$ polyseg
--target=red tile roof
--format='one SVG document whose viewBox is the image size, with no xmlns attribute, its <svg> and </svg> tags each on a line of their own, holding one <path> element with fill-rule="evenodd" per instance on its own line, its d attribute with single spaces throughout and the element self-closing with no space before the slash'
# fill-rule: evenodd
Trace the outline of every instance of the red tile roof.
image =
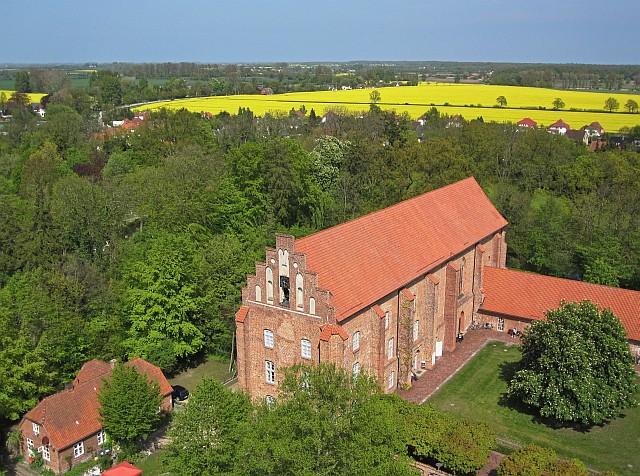
<svg viewBox="0 0 640 476">
<path fill-rule="evenodd" d="M 559 119 L 559 120 L 549 126 L 549 128 L 566 128 L 567 130 L 570 129 L 570 126 L 565 122 L 561 119 Z"/>
<path fill-rule="evenodd" d="M 44 399 L 26 414 L 24 418 L 41 425 L 45 428 L 53 447 L 59 451 L 99 431 L 101 427 L 98 410 L 100 406 L 97 395 L 101 387 L 103 378 L 108 378 L 111 372 L 111 365 L 95 359 L 84 364 L 74 381 L 74 385 L 72 389 L 59 392 Z M 143 372 L 159 383 L 162 397 L 168 396 L 173 389 L 159 368 L 141 359 L 137 358 L 125 364 L 135 367 L 138 372 Z"/>
<path fill-rule="evenodd" d="M 561 300 L 569 302 L 579 302 L 588 299 L 602 308 L 609 308 L 620 320 L 627 332 L 629 339 L 640 341 L 640 292 L 578 281 L 491 267 L 484 267 L 483 290 L 485 298 L 480 311 L 529 319 L 542 319 L 546 310 L 558 308 Z"/>
<path fill-rule="evenodd" d="M 518 126 L 531 127 L 537 127 L 537 122 L 529 118 L 525 118 L 523 119 L 517 123 Z"/>
<path fill-rule="evenodd" d="M 416 298 L 415 297 L 408 289 L 402 289 L 401 291 L 404 296 L 410 301 L 412 301 Z"/>
<path fill-rule="evenodd" d="M 244 323 L 244 322 L 249 310 L 249 307 L 242 305 L 236 314 L 235 318 L 236 322 Z"/>
<path fill-rule="evenodd" d="M 320 336 L 320 340 L 324 341 L 328 341 L 334 335 L 338 335 L 344 340 L 348 340 L 348 335 L 340 325 L 336 324 L 325 324 L 320 327 L 321 332 Z"/>
<path fill-rule="evenodd" d="M 380 318 L 384 318 L 386 314 L 385 311 L 377 304 L 373 306 L 373 308 L 374 310 Z"/>
<path fill-rule="evenodd" d="M 307 269 L 318 273 L 318 286 L 332 293 L 331 303 L 336 309 L 338 323 L 392 292 L 403 287 L 412 280 L 427 273 L 445 261 L 506 226 L 507 222 L 496 210 L 475 180 L 471 177 L 384 209 L 300 239 L 295 241 L 295 250 L 307 254 Z"/>
<path fill-rule="evenodd" d="M 142 470 L 129 463 L 125 461 L 107 470 L 102 473 L 103 476 L 140 476 L 143 474 Z"/>
</svg>

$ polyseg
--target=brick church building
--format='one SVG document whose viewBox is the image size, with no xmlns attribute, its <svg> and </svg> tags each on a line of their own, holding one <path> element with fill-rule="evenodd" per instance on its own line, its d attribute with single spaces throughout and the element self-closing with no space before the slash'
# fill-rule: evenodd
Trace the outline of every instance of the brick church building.
<svg viewBox="0 0 640 476">
<path fill-rule="evenodd" d="M 411 384 L 412 373 L 420 374 L 433 366 L 444 351 L 452 350 L 473 321 L 491 323 L 499 330 L 526 325 L 531 319 L 542 318 L 542 312 L 560 303 L 542 309 L 511 306 L 525 280 L 539 276 L 505 269 L 506 253 L 505 229 L 507 222 L 493 206 L 474 178 L 469 178 L 300 239 L 285 235 L 277 235 L 275 248 L 266 250 L 266 262 L 256 264 L 255 275 L 248 276 L 247 286 L 242 290 L 242 305 L 236 315 L 238 385 L 256 398 L 275 398 L 281 376 L 279 369 L 302 362 L 314 363 L 328 362 L 356 373 L 365 371 L 376 376 L 387 393 Z M 640 292 L 617 290 L 607 294 L 615 303 L 622 299 L 629 323 L 637 321 L 634 314 L 640 307 Z M 487 275 L 499 287 L 513 278 L 505 273 L 517 273 L 516 287 L 495 295 L 490 309 L 483 309 L 484 300 L 492 291 L 484 286 Z M 576 295 L 593 295 L 593 285 L 578 282 Z M 526 302 L 534 301 L 541 290 L 534 284 Z M 569 280 L 545 277 L 547 287 Z M 628 336 L 640 342 L 640 325 Z"/>
</svg>

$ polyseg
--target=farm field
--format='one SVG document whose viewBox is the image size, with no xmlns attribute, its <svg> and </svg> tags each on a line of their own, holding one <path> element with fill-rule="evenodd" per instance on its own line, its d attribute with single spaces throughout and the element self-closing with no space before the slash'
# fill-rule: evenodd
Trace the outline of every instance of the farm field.
<svg viewBox="0 0 640 476">
<path fill-rule="evenodd" d="M 640 452 L 636 451 L 640 443 L 640 407 L 625 410 L 624 415 L 603 426 L 596 426 L 587 431 L 579 431 L 567 428 L 551 428 L 524 407 L 508 400 L 505 396 L 509 380 L 514 371 L 514 364 L 521 358 L 520 347 L 499 342 L 490 342 L 434 395 L 426 401 L 441 410 L 463 417 L 482 421 L 493 427 L 499 438 L 498 443 L 506 446 L 508 442 L 520 445 L 533 444 L 554 449 L 562 458 L 577 458 L 583 461 L 587 466 L 601 471 L 612 470 L 621 475 L 637 475 L 640 470 Z"/>
<path fill-rule="evenodd" d="M 575 129 L 595 121 L 600 122 L 607 131 L 616 131 L 625 126 L 634 126 L 640 124 L 640 114 L 629 114 L 623 111 L 624 104 L 630 99 L 640 102 L 640 95 L 603 92 L 570 91 L 504 86 L 432 83 L 422 83 L 416 86 L 378 88 L 381 98 L 378 104 L 382 109 L 395 109 L 398 113 L 406 112 L 415 120 L 434 105 L 442 113 L 451 115 L 459 114 L 468 119 L 473 119 L 482 116 L 485 121 L 516 122 L 526 117 L 530 117 L 541 125 L 548 125 L 561 118 Z M 304 105 L 307 111 L 314 109 L 318 116 L 333 108 L 343 107 L 350 111 L 359 112 L 369 108 L 371 88 L 354 90 L 322 91 L 273 95 L 244 95 L 195 98 L 154 103 L 136 108 L 155 110 L 165 107 L 173 109 L 184 108 L 194 112 L 208 112 L 215 114 L 224 111 L 235 113 L 241 107 L 249 107 L 256 115 L 263 115 L 268 112 L 288 113 L 292 108 L 297 109 Z M 620 104 L 620 111 L 612 113 L 603 110 L 605 100 L 610 97 L 616 98 Z M 561 110 L 552 110 L 552 102 L 559 97 L 565 102 L 565 108 Z M 504 96 L 507 100 L 507 108 L 494 107 L 498 96 Z M 597 110 L 602 112 L 570 111 L 571 108 Z"/>
<path fill-rule="evenodd" d="M 37 93 L 30 93 L 29 95 L 31 102 L 38 102 L 42 99 L 41 98 L 45 96 L 45 94 Z M 14 91 L 10 90 L 6 90 L 0 89 L 0 96 L 3 92 L 5 94 L 7 101 L 13 93 Z"/>
</svg>

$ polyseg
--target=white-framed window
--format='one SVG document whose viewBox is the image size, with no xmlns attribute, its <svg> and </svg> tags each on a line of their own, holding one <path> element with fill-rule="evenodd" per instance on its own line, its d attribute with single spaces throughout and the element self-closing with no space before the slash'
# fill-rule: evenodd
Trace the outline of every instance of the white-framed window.
<svg viewBox="0 0 640 476">
<path fill-rule="evenodd" d="M 388 378 L 388 388 L 393 388 L 395 383 L 395 372 L 393 371 L 391 371 Z"/>
<path fill-rule="evenodd" d="M 34 441 L 28 438 L 26 440 L 29 457 L 33 455 Z"/>
<path fill-rule="evenodd" d="M 415 320 L 414 322 L 413 329 L 413 340 L 415 341 L 418 339 L 419 335 L 419 320 Z"/>
<path fill-rule="evenodd" d="M 296 276 L 296 307 L 299 311 L 304 309 L 304 280 L 302 274 L 298 273 Z"/>
<path fill-rule="evenodd" d="M 265 400 L 267 407 L 271 408 L 275 405 L 276 401 L 275 397 L 271 395 L 267 395 L 265 398 Z"/>
<path fill-rule="evenodd" d="M 500 317 L 498 319 L 497 326 L 497 330 L 500 331 L 504 331 L 504 318 Z"/>
<path fill-rule="evenodd" d="M 384 323 L 385 329 L 386 331 L 389 327 L 389 322 L 390 316 L 389 311 L 387 311 L 385 312 Z"/>
<path fill-rule="evenodd" d="M 271 268 L 267 267 L 265 272 L 267 285 L 266 294 L 267 303 L 272 304 L 273 304 L 273 272 Z"/>
<path fill-rule="evenodd" d="M 309 303 L 309 312 L 311 315 L 315 315 L 316 311 L 316 301 L 314 297 L 311 297 Z"/>
<path fill-rule="evenodd" d="M 358 376 L 360 370 L 360 366 L 359 362 L 355 362 L 352 367 L 352 374 L 354 378 Z"/>
<path fill-rule="evenodd" d="M 264 332 L 264 346 L 267 348 L 273 349 L 274 347 L 274 338 L 273 331 L 269 329 L 265 329 Z"/>
<path fill-rule="evenodd" d="M 360 331 L 356 331 L 353 335 L 352 340 L 352 350 L 355 351 L 359 349 L 360 345 Z"/>
<path fill-rule="evenodd" d="M 40 425 L 36 423 L 32 423 L 32 426 L 33 432 L 36 436 L 39 435 L 40 430 L 39 426 Z"/>
<path fill-rule="evenodd" d="M 84 454 L 84 446 L 82 441 L 73 445 L 73 452 L 74 458 L 78 458 Z"/>
<path fill-rule="evenodd" d="M 302 339 L 301 342 L 301 354 L 302 358 L 307 359 L 311 359 L 311 342 L 307 339 Z"/>
<path fill-rule="evenodd" d="M 50 461 L 50 454 L 48 446 L 43 446 L 42 449 L 42 458 L 46 461 Z"/>
<path fill-rule="evenodd" d="M 256 285 L 255 288 L 255 298 L 257 302 L 261 302 L 262 301 L 261 288 L 259 285 Z"/>
<path fill-rule="evenodd" d="M 388 359 L 392 359 L 394 355 L 394 339 L 393 337 L 388 340 L 388 342 L 387 355 Z"/>
<path fill-rule="evenodd" d="M 104 430 L 100 430 L 97 435 L 97 441 L 98 445 L 103 445 L 106 441 L 106 434 Z"/>
<path fill-rule="evenodd" d="M 275 382 L 275 365 L 273 361 L 267 361 L 269 360 L 265 361 L 265 374 L 266 382 L 272 384 L 276 383 Z"/>
</svg>

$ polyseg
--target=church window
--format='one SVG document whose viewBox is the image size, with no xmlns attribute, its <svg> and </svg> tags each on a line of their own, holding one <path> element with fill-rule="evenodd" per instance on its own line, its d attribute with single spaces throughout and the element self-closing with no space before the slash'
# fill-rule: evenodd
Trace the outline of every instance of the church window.
<svg viewBox="0 0 640 476">
<path fill-rule="evenodd" d="M 255 298 L 257 302 L 261 302 L 261 287 L 258 285 L 256 285 L 255 288 Z"/>
<path fill-rule="evenodd" d="M 387 355 L 388 359 L 392 359 L 394 355 L 394 339 L 393 337 L 388 340 L 388 342 Z"/>
<path fill-rule="evenodd" d="M 299 272 L 296 276 L 296 308 L 299 310 L 303 310 L 304 304 L 303 277 Z"/>
<path fill-rule="evenodd" d="M 352 340 L 352 349 L 354 352 L 358 350 L 360 346 L 360 331 L 356 331 L 353 335 Z"/>
<path fill-rule="evenodd" d="M 414 341 L 418 340 L 419 334 L 419 320 L 415 320 L 414 322 L 413 329 L 413 339 Z"/>
<path fill-rule="evenodd" d="M 464 274 L 465 262 L 465 258 L 463 258 L 460 265 L 459 275 L 458 290 L 459 294 L 463 294 Z"/>
<path fill-rule="evenodd" d="M 302 339 L 301 342 L 301 354 L 302 358 L 307 359 L 311 359 L 311 342 L 307 339 Z"/>
<path fill-rule="evenodd" d="M 266 269 L 267 292 L 267 303 L 273 304 L 273 271 L 268 266 Z"/>
<path fill-rule="evenodd" d="M 266 348 L 274 349 L 274 335 L 272 330 L 266 329 L 264 331 L 264 344 Z"/>
<path fill-rule="evenodd" d="M 358 376 L 360 370 L 360 366 L 359 362 L 355 362 L 352 367 L 352 375 L 354 378 Z"/>
<path fill-rule="evenodd" d="M 394 387 L 395 381 L 395 372 L 393 371 L 391 371 L 388 378 L 388 388 L 390 389 Z"/>
<path fill-rule="evenodd" d="M 316 303 L 315 298 L 311 297 L 309 303 L 309 313 L 313 315 L 315 315 L 316 311 Z"/>
<path fill-rule="evenodd" d="M 271 361 L 267 360 L 266 362 L 265 360 L 265 372 L 266 382 L 272 384 L 276 383 L 275 382 L 275 365 L 273 361 Z"/>
</svg>

